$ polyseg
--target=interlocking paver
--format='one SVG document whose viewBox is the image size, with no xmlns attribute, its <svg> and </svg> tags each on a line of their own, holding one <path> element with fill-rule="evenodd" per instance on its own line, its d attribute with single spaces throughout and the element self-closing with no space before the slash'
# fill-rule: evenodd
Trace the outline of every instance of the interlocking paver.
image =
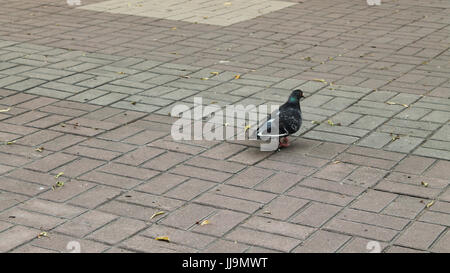
<svg viewBox="0 0 450 273">
<path fill-rule="evenodd" d="M 395 4 L 398 11 L 386 12 L 394 6 L 387 2 L 377 6 L 339 1 L 198 1 L 171 1 L 157 5 L 155 0 L 133 1 L 127 4 L 120 1 L 87 0 L 74 8 L 64 3 L 45 5 L 26 0 L 0 1 L 6 13 L 0 13 L 0 140 L 0 250 L 6 252 L 68 252 L 67 242 L 79 241 L 83 252 L 370 252 L 370 240 L 378 240 L 382 252 L 448 252 L 450 136 L 448 123 L 450 114 L 447 20 L 448 3 L 440 2 L 401 1 Z M 174 106 L 183 104 L 192 110 L 194 97 L 202 97 L 204 105 L 223 107 L 230 104 L 247 106 L 281 105 L 292 90 L 301 88 L 307 97 L 302 101 L 303 129 L 290 137 L 291 147 L 272 152 L 260 152 L 259 141 L 237 140 L 175 140 L 170 136 L 172 125 L 179 118 L 171 115 Z M 154 236 L 170 234 L 172 243 L 155 241 Z M 49 233 L 49 237 L 36 238 L 42 229 Z M 149 219 L 159 210 L 166 213 Z M 205 115 L 202 125 L 211 125 Z M 202 220 L 210 220 L 208 225 L 198 225 Z M 216 124 L 232 127 L 217 119 Z M 55 187 L 57 181 L 65 182 L 63 186 Z"/>
</svg>

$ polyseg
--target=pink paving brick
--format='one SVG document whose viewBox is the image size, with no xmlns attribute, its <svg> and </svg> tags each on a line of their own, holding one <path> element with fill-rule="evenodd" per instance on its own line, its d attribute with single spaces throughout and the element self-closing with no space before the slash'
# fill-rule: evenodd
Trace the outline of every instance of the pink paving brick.
<svg viewBox="0 0 450 273">
<path fill-rule="evenodd" d="M 446 9 L 446 1 L 401 1 L 399 12 L 390 12 L 390 2 L 374 7 L 362 2 L 356 6 L 349 0 L 270 2 L 270 7 L 257 17 L 251 16 L 251 8 L 234 2 L 228 13 L 210 14 L 194 24 L 192 17 L 207 8 L 205 2 L 194 8 L 182 2 L 160 13 L 140 7 L 110 10 L 110 2 L 85 0 L 77 9 L 64 4 L 51 8 L 24 0 L 2 2 L 2 11 L 15 11 L 0 15 L 0 165 L 0 251 L 20 253 L 45 252 L 68 252 L 67 242 L 80 241 L 82 252 L 163 252 L 234 252 L 238 253 L 313 252 L 367 253 L 373 250 L 384 252 L 449 252 L 450 197 L 449 180 L 449 87 L 446 65 L 448 61 Z M 202 97 L 205 107 L 281 105 L 293 89 L 304 90 L 306 99 L 301 102 L 303 121 L 301 130 L 290 137 L 290 147 L 263 153 L 258 140 L 237 140 L 227 135 L 227 140 L 175 140 L 171 134 L 173 124 L 178 121 L 173 106 L 183 104 L 191 108 L 195 97 Z M 220 120 L 218 110 L 213 120 L 223 129 L 230 129 L 230 120 Z M 179 8 L 187 11 L 186 18 L 172 16 Z M 171 236 L 171 243 L 156 241 L 155 236 Z M 55 27 L 55 13 L 59 20 L 71 23 Z M 200 124 L 205 125 L 213 116 L 204 115 Z M 48 231 L 49 237 L 36 238 L 40 231 Z M 102 6 L 101 11 L 91 10 L 92 4 Z M 90 27 L 80 27 L 82 22 L 90 21 Z M 369 248 L 376 240 L 381 248 Z M 374 24 L 381 28 L 367 31 Z"/>
</svg>

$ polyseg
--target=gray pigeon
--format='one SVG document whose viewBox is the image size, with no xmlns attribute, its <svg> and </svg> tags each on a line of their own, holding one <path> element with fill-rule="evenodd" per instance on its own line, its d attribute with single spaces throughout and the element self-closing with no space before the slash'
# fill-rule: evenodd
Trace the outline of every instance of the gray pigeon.
<svg viewBox="0 0 450 273">
<path fill-rule="evenodd" d="M 267 120 L 260 125 L 256 131 L 257 139 L 279 138 L 279 147 L 285 147 L 289 146 L 288 140 L 288 136 L 296 132 L 300 129 L 302 122 L 302 114 L 300 106 L 300 99 L 304 98 L 303 93 L 301 90 L 298 89 L 293 91 L 289 97 L 287 102 L 280 106 L 279 109 L 273 112 L 268 116 Z"/>
</svg>

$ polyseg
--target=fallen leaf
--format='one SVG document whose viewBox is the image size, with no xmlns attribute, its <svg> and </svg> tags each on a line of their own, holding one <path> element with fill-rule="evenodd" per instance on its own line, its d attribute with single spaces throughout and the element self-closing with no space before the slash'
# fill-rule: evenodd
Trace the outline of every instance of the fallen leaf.
<svg viewBox="0 0 450 273">
<path fill-rule="evenodd" d="M 7 112 L 11 110 L 11 108 L 9 107 L 6 109 L 0 109 L 0 112 Z"/>
<path fill-rule="evenodd" d="M 323 79 L 313 79 L 313 81 L 320 82 L 327 84 L 329 84 Z"/>
<path fill-rule="evenodd" d="M 155 240 L 161 241 L 170 242 L 170 240 L 168 236 L 158 236 L 160 237 L 156 237 Z"/>
<path fill-rule="evenodd" d="M 401 105 L 405 107 L 406 108 L 410 107 L 408 106 L 410 105 L 398 103 L 390 101 L 387 101 L 386 104 L 393 105 Z"/>
<path fill-rule="evenodd" d="M 49 237 L 47 232 L 42 232 L 38 234 L 37 238 L 45 237 Z"/>
<path fill-rule="evenodd" d="M 58 178 L 64 174 L 64 172 L 60 172 L 54 177 L 57 178 Z"/>
<path fill-rule="evenodd" d="M 152 219 L 157 216 L 161 215 L 165 213 L 164 211 L 160 211 L 155 213 L 149 218 Z"/>
<path fill-rule="evenodd" d="M 200 226 L 206 225 L 211 223 L 210 222 L 209 220 L 204 220 L 200 223 Z"/>
<path fill-rule="evenodd" d="M 271 214 L 271 212 L 267 210 L 262 213 L 264 214 Z"/>
<path fill-rule="evenodd" d="M 337 160 L 336 160 L 331 163 L 336 164 L 341 163 L 341 161 Z"/>
<path fill-rule="evenodd" d="M 219 72 L 210 72 L 210 74 L 215 75 L 219 75 Z"/>
<path fill-rule="evenodd" d="M 119 71 L 121 72 L 116 72 L 119 74 L 125 74 L 125 72 Z"/>
<path fill-rule="evenodd" d="M 56 183 L 56 184 L 52 186 L 52 190 L 56 190 L 54 189 L 62 187 L 64 186 L 64 182 L 60 181 L 59 181 L 57 182 Z"/>
<path fill-rule="evenodd" d="M 189 79 L 190 78 L 192 77 L 188 76 L 180 76 L 180 77 Z"/>
<path fill-rule="evenodd" d="M 178 28 L 176 27 L 172 27 L 171 30 L 176 30 Z"/>
<path fill-rule="evenodd" d="M 14 141 L 10 141 L 6 142 L 6 145 L 11 145 L 15 143 L 16 143 L 15 139 Z"/>
<path fill-rule="evenodd" d="M 433 199 L 432 201 L 426 204 L 426 208 L 430 208 L 434 203 L 435 202 Z"/>
<path fill-rule="evenodd" d="M 396 134 L 395 135 L 391 134 L 392 140 L 392 141 L 396 141 L 396 140 L 400 139 L 400 135 Z"/>
<path fill-rule="evenodd" d="M 36 148 L 35 151 L 39 152 L 43 152 L 44 148 L 45 147 L 38 147 L 40 148 Z"/>
<path fill-rule="evenodd" d="M 304 57 L 303 60 L 310 61 L 312 61 L 312 58 L 308 56 L 309 57 Z"/>
<path fill-rule="evenodd" d="M 239 75 L 237 75 L 233 78 L 238 79 L 240 79 L 241 76 Z"/>
<path fill-rule="evenodd" d="M 321 122 L 313 120 L 313 121 L 310 122 L 313 124 L 321 124 Z"/>
<path fill-rule="evenodd" d="M 132 105 L 136 105 L 137 102 L 136 101 L 132 101 L 131 103 Z"/>
<path fill-rule="evenodd" d="M 424 187 L 428 187 L 428 183 L 423 181 L 421 183 Z"/>
<path fill-rule="evenodd" d="M 209 78 L 205 77 L 206 78 L 201 78 L 201 80 L 209 80 Z"/>
<path fill-rule="evenodd" d="M 343 124 L 339 123 L 335 123 L 331 120 L 328 120 L 327 123 L 331 126 L 340 126 Z"/>
<path fill-rule="evenodd" d="M 251 128 L 251 126 L 250 125 L 246 125 L 244 129 L 245 132 Z"/>
</svg>

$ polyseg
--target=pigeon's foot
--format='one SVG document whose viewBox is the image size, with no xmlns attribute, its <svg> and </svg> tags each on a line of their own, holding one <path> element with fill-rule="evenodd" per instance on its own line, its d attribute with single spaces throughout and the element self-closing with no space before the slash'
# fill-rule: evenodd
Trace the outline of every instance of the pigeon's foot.
<svg viewBox="0 0 450 273">
<path fill-rule="evenodd" d="M 280 139 L 279 147 L 280 147 L 284 148 L 289 146 L 289 141 L 287 137 L 284 137 Z"/>
</svg>

